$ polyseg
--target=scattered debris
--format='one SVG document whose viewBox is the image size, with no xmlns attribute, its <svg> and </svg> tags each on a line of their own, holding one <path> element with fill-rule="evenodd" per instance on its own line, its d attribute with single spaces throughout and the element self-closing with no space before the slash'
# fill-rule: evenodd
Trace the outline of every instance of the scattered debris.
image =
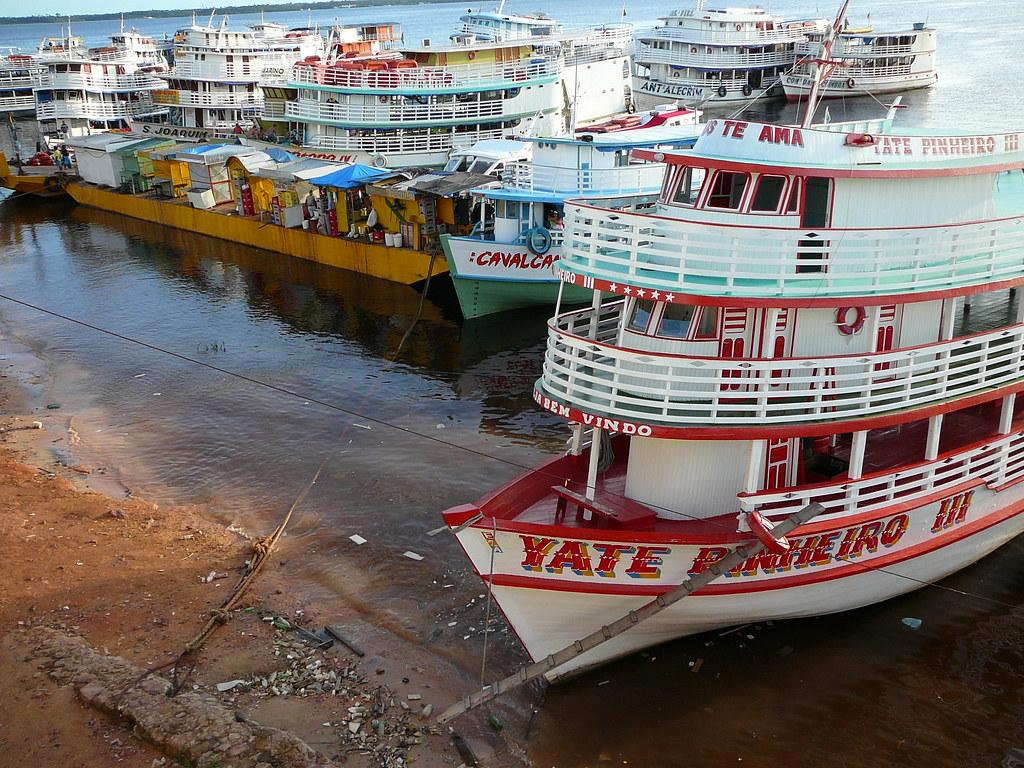
<svg viewBox="0 0 1024 768">
<path fill-rule="evenodd" d="M 246 681 L 239 679 L 222 682 L 215 685 L 218 692 L 225 692 L 233 689 L 240 685 L 244 685 Z"/>
<path fill-rule="evenodd" d="M 914 630 L 918 629 L 922 626 L 923 622 L 921 619 L 913 617 L 906 617 L 902 619 L 902 623 L 906 626 Z"/>
<path fill-rule="evenodd" d="M 357 534 L 354 534 L 348 538 L 353 542 L 358 545 L 362 545 L 367 543 L 367 539 Z"/>
<path fill-rule="evenodd" d="M 403 556 L 416 561 L 420 561 L 424 559 L 422 556 L 412 551 L 407 551 L 403 552 Z"/>
<path fill-rule="evenodd" d="M 703 665 L 704 661 L 703 657 L 698 657 L 695 661 L 690 663 L 690 668 L 691 672 L 696 673 L 700 670 Z"/>
<path fill-rule="evenodd" d="M 359 657 L 365 657 L 364 651 L 345 635 L 337 625 L 327 625 L 324 629 L 325 632 L 336 640 L 344 645 Z"/>
</svg>

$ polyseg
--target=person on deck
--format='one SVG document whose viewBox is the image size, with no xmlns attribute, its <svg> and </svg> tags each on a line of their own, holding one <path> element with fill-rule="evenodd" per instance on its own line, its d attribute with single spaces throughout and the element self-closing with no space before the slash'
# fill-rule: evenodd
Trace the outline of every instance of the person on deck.
<svg viewBox="0 0 1024 768">
<path fill-rule="evenodd" d="M 232 129 L 232 133 L 236 135 L 240 135 L 244 132 L 241 126 L 237 121 Z"/>
</svg>

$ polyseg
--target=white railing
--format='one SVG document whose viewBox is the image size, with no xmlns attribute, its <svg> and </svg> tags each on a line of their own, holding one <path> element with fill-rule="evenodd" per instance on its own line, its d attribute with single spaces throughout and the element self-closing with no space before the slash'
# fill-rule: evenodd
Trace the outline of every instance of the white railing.
<svg viewBox="0 0 1024 768">
<path fill-rule="evenodd" d="M 257 81 L 261 79 L 264 65 L 258 61 L 242 63 L 176 61 L 173 70 L 168 76 L 179 78 L 195 78 L 199 79 Z"/>
<path fill-rule="evenodd" d="M 761 359 L 721 359 L 667 354 L 624 348 L 616 343 L 623 302 L 616 302 L 595 313 L 592 309 L 561 315 L 550 322 L 542 381 L 546 394 L 588 412 L 674 427 L 740 426 L 749 427 L 837 422 L 904 412 L 911 421 L 914 410 L 969 397 L 1024 380 L 1024 324 L 956 339 L 891 352 L 811 358 Z M 596 320 L 597 336 L 589 339 L 592 320 Z"/>
<path fill-rule="evenodd" d="M 596 169 L 541 165 L 528 162 L 515 162 L 507 165 L 502 176 L 505 186 L 523 190 L 565 194 L 593 195 L 598 194 L 606 195 L 646 194 L 658 191 L 662 185 L 665 169 L 663 164 L 648 164 Z"/>
<path fill-rule="evenodd" d="M 759 53 L 725 53 L 719 49 L 711 55 L 702 50 L 695 53 L 684 47 L 674 48 L 668 50 L 653 48 L 639 44 L 634 58 L 638 63 L 649 64 L 653 63 L 706 68 L 712 67 L 729 68 L 791 66 L 797 58 L 792 51 L 782 51 Z"/>
<path fill-rule="evenodd" d="M 30 88 L 34 86 L 38 73 L 34 77 L 32 73 L 23 72 L 7 71 L 0 69 L 0 89 L 9 89 Z"/>
<path fill-rule="evenodd" d="M 793 229 L 713 224 L 617 210 L 624 201 L 612 199 L 565 204 L 566 249 L 559 264 L 569 271 L 645 287 L 710 296 L 781 297 L 871 296 L 972 286 L 990 282 L 1024 277 L 1024 216 L 977 223 L 904 229 Z"/>
<path fill-rule="evenodd" d="M 851 56 L 869 58 L 902 55 L 931 52 L 932 49 L 919 48 L 914 45 L 889 45 L 853 44 L 841 39 L 833 50 L 833 58 L 840 58 Z M 820 43 L 802 43 L 796 45 L 796 51 L 802 55 L 817 56 L 820 52 Z"/>
<path fill-rule="evenodd" d="M 23 96 L 4 96 L 0 95 L 0 112 L 30 110 L 34 108 L 35 104 L 35 99 L 33 95 Z"/>
<path fill-rule="evenodd" d="M 109 119 L 125 118 L 162 113 L 167 113 L 166 108 L 162 109 L 147 101 L 127 101 L 105 102 L 86 100 L 69 100 L 65 101 L 56 101 L 37 104 L 36 111 L 38 120 L 70 118 Z"/>
<path fill-rule="evenodd" d="M 995 488 L 1024 479 L 1024 434 L 1013 433 L 988 440 L 944 455 L 933 461 L 924 461 L 897 470 L 873 473 L 856 480 L 846 479 L 836 482 L 739 495 L 742 509 L 746 511 L 756 509 L 774 516 L 787 517 L 814 500 L 826 508 L 815 520 L 846 513 L 882 511 L 896 503 L 904 503 L 944 492 L 970 482 Z"/>
<path fill-rule="evenodd" d="M 156 103 L 189 107 L 230 108 L 237 108 L 246 107 L 259 108 L 264 105 L 262 92 L 240 92 L 232 93 L 167 90 L 155 92 L 153 98 Z"/>
<path fill-rule="evenodd" d="M 355 136 L 312 135 L 307 137 L 307 145 L 316 148 L 364 152 L 368 153 L 391 154 L 426 152 L 446 152 L 453 149 L 466 148 L 481 140 L 505 138 L 506 134 L 503 129 L 488 129 L 462 133 L 446 132 L 440 133 L 404 135 L 400 134 L 386 134 Z"/>
<path fill-rule="evenodd" d="M 698 44 L 738 45 L 756 47 L 771 44 L 804 42 L 808 34 L 820 28 L 813 27 L 769 30 L 745 29 L 738 31 L 731 29 L 697 29 L 677 27 L 661 27 L 637 37 L 639 42 L 650 40 L 667 40 Z"/>
<path fill-rule="evenodd" d="M 67 89 L 116 91 L 153 90 L 166 87 L 164 81 L 153 76 L 142 74 L 107 74 L 47 72 L 39 76 L 37 88 L 56 88 Z"/>
<path fill-rule="evenodd" d="M 443 67 L 412 67 L 381 70 L 366 70 L 344 69 L 339 65 L 298 65 L 293 68 L 290 83 L 297 86 L 315 86 L 376 92 L 406 92 L 417 93 L 427 91 L 439 92 L 463 88 L 484 89 L 512 89 L 555 78 L 563 69 L 563 59 L 525 59 L 514 62 L 454 65 Z"/>
<path fill-rule="evenodd" d="M 263 105 L 262 117 L 274 120 L 283 120 L 286 116 L 286 110 L 285 103 L 279 100 L 274 100 L 270 101 L 266 101 Z"/>
<path fill-rule="evenodd" d="M 418 104 L 412 103 L 362 104 L 337 104 L 303 101 L 287 101 L 286 114 L 290 118 L 302 121 L 309 120 L 355 124 L 380 125 L 384 126 L 417 123 L 471 121 L 483 119 L 497 119 L 501 120 L 533 115 L 537 110 L 531 109 L 510 112 L 505 109 L 510 104 L 504 100 L 491 101 L 477 101 Z"/>
</svg>

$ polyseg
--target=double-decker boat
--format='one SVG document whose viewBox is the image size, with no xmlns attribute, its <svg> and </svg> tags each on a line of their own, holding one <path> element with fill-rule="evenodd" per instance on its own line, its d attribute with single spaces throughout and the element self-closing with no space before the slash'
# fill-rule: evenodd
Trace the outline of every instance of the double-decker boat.
<svg viewBox="0 0 1024 768">
<path fill-rule="evenodd" d="M 33 85 L 43 69 L 32 55 L 17 53 L 12 50 L 0 60 L 0 115 L 7 114 L 33 113 L 35 109 L 35 100 L 33 94 Z"/>
<path fill-rule="evenodd" d="M 606 641 L 586 646 L 548 676 L 562 675 L 680 636 L 747 622 L 820 615 L 869 605 L 928 585 L 973 563 L 1024 531 L 1024 336 L 1024 304 L 1014 290 L 1024 282 L 1024 153 L 1021 131 L 972 132 L 895 129 L 891 120 L 811 126 L 785 126 L 731 119 L 711 120 L 691 152 L 650 152 L 650 159 L 667 165 L 663 189 L 654 210 L 622 210 L 617 199 L 567 202 L 560 276 L 565 285 L 593 290 L 590 308 L 556 313 L 550 322 L 543 371 L 533 394 L 537 404 L 572 424 L 572 449 L 478 500 L 443 515 L 531 656 L 537 661 L 653 601 L 752 542 L 763 549 L 680 601 Z M 814 502 L 823 508 L 784 539 L 773 526 Z M 970 314 L 964 306 L 972 299 L 993 304 L 998 311 Z"/>
<path fill-rule="evenodd" d="M 171 109 L 171 121 L 182 127 L 217 129 L 249 129 L 264 112 L 264 88 L 283 87 L 295 62 L 325 55 L 325 41 L 318 31 L 309 29 L 289 29 L 277 23 L 264 22 L 243 30 L 229 30 L 225 18 L 218 27 L 194 24 L 176 34 L 174 44 L 174 68 L 163 77 L 167 84 L 156 95 L 157 101 Z"/>
<path fill-rule="evenodd" d="M 759 8 L 723 7 L 706 9 L 704 0 L 697 0 L 694 8 L 680 9 L 661 19 L 662 25 L 647 33 L 639 36 L 635 53 L 634 99 L 642 110 L 671 99 L 700 105 L 751 100 L 768 94 L 778 87 L 781 75 L 792 68 L 797 59 L 797 46 L 806 42 L 808 34 L 824 31 L 825 19 L 788 20 Z"/>
<path fill-rule="evenodd" d="M 931 87 L 937 83 L 937 33 L 923 23 L 914 23 L 911 29 L 899 31 L 874 33 L 870 30 L 840 34 L 832 51 L 832 57 L 838 65 L 821 87 L 821 98 L 841 98 L 854 96 L 886 94 Z M 792 71 L 783 74 L 780 81 L 788 101 L 807 99 L 813 80 L 810 59 L 820 57 L 823 38 L 821 34 L 811 34 L 806 42 L 797 45 L 798 62 Z"/>
<path fill-rule="evenodd" d="M 58 134 L 64 137 L 84 135 L 114 129 L 127 129 L 132 120 L 159 121 L 166 120 L 168 109 L 154 102 L 153 94 L 164 85 L 157 75 L 166 70 L 166 63 L 155 41 L 136 32 L 123 30 L 112 37 L 112 45 L 94 48 L 84 48 L 81 38 L 72 35 L 69 24 L 67 37 L 46 39 L 40 46 L 36 59 L 42 69 L 35 75 L 34 92 L 36 117 L 44 134 Z"/>
<path fill-rule="evenodd" d="M 580 123 L 624 112 L 630 104 L 630 66 L 631 26 L 620 23 L 571 32 L 547 17 L 474 12 L 462 17 L 462 25 L 443 46 L 425 38 L 419 45 L 402 45 L 401 56 L 348 57 L 325 62 L 302 62 L 294 67 L 290 84 L 298 93 L 285 109 L 305 146 L 350 153 L 352 158 L 379 167 L 442 166 L 453 150 L 467 148 L 481 140 L 510 138 L 527 133 L 557 135 Z"/>
<path fill-rule="evenodd" d="M 584 128 L 573 137 L 524 137 L 519 142 L 532 146 L 531 157 L 504 164 L 501 187 L 478 189 L 480 219 L 469 236 L 442 235 L 441 241 L 464 318 L 471 318 L 537 304 L 553 304 L 563 283 L 554 275 L 562 247 L 565 199 L 614 196 L 627 199 L 634 206 L 653 201 L 662 184 L 664 165 L 636 159 L 636 149 L 691 147 L 700 132 L 700 112 L 666 105 L 650 113 L 629 115 Z M 587 301 L 591 291 L 571 285 L 562 296 L 565 301 Z"/>
</svg>

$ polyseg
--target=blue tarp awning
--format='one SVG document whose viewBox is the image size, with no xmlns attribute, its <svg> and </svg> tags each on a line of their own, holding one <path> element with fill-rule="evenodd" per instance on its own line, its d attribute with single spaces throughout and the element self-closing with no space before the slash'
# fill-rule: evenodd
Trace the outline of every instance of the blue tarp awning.
<svg viewBox="0 0 1024 768">
<path fill-rule="evenodd" d="M 297 158 L 285 150 L 274 147 L 263 148 L 262 151 L 271 157 L 275 161 L 279 163 L 294 162 Z"/>
<path fill-rule="evenodd" d="M 310 179 L 310 183 L 317 186 L 328 186 L 343 189 L 352 189 L 374 181 L 383 177 L 394 175 L 393 171 L 379 169 L 356 163 L 327 174 Z"/>
</svg>

